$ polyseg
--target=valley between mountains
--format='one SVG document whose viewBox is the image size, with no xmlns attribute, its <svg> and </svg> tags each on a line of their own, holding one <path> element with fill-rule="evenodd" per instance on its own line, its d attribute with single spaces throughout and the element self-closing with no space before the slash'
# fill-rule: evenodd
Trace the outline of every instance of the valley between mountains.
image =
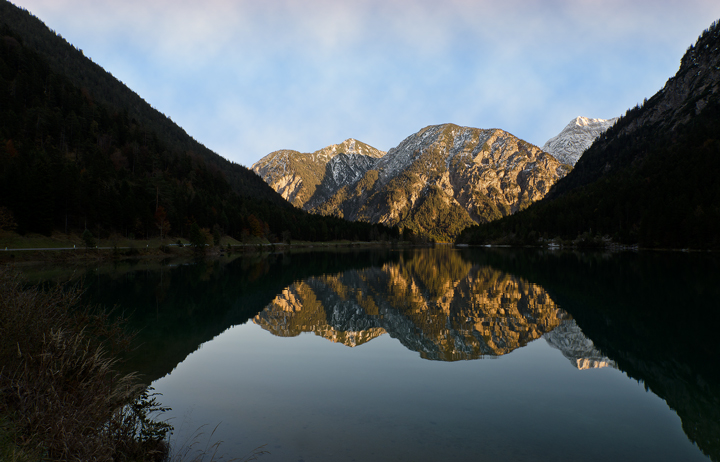
<svg viewBox="0 0 720 462">
<path fill-rule="evenodd" d="M 549 241 L 599 247 L 615 244 L 648 248 L 720 249 L 720 71 L 720 24 L 715 21 L 683 55 L 678 71 L 661 90 L 620 117 L 606 120 L 578 117 L 541 147 L 498 128 L 476 128 L 447 124 L 426 126 L 386 152 L 353 139 L 309 153 L 285 149 L 268 154 L 249 169 L 213 153 L 29 12 L 0 0 L 0 232 L 21 240 L 28 234 L 78 236 L 88 231 L 98 239 L 181 238 L 199 241 L 226 235 L 241 243 L 292 241 L 435 241 L 468 244 L 546 245 Z"/>
</svg>

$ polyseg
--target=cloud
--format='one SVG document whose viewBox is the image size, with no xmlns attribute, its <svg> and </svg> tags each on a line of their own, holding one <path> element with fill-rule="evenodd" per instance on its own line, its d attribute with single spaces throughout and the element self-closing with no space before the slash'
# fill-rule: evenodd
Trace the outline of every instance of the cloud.
<svg viewBox="0 0 720 462">
<path fill-rule="evenodd" d="M 17 0 L 123 81 L 203 143 L 235 161 L 249 165 L 271 151 L 285 147 L 311 151 L 351 136 L 387 150 L 425 125 L 448 122 L 487 128 L 503 128 L 540 146 L 576 116 L 613 117 L 657 91 L 676 70 L 683 52 L 709 24 L 720 16 L 720 4 L 715 0 L 652 1 L 590 0 L 447 0 L 358 0 L 347 2 L 324 0 L 211 0 L 207 1 L 145 0 Z"/>
</svg>

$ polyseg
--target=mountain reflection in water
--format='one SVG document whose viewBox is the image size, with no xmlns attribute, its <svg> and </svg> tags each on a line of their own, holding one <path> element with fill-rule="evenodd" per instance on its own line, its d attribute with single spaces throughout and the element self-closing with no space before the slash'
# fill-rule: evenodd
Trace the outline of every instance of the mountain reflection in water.
<svg viewBox="0 0 720 462">
<path fill-rule="evenodd" d="M 649 459 L 651 452 L 661 460 L 678 460 L 675 453 L 653 452 L 655 434 L 651 430 L 617 429 L 631 420 L 644 429 L 659 423 L 658 414 L 609 420 L 610 409 L 636 409 L 646 398 L 616 404 L 616 390 L 636 381 L 663 401 L 664 413 L 679 417 L 685 436 L 709 458 L 720 462 L 720 347 L 717 341 L 720 259 L 710 254 L 658 253 L 557 253 L 533 250 L 493 249 L 458 250 L 442 249 L 291 253 L 204 261 L 188 265 L 144 267 L 120 264 L 113 268 L 91 268 L 84 275 L 87 300 L 128 312 L 140 346 L 125 366 L 138 371 L 170 400 L 171 391 L 220 383 L 220 376 L 204 370 L 198 384 L 188 384 L 193 374 L 191 363 L 221 345 L 241 341 L 245 350 L 234 350 L 223 369 L 240 371 L 226 387 L 270 397 L 258 404 L 252 426 L 267 417 L 269 429 L 284 418 L 285 410 L 274 411 L 274 402 L 286 395 L 285 406 L 298 407 L 296 416 L 317 415 L 317 429 L 340 407 L 345 415 L 384 416 L 382 433 L 372 433 L 370 427 L 336 428 L 347 433 L 364 428 L 368 438 L 396 438 L 396 429 L 411 425 L 430 435 L 436 430 L 413 406 L 394 409 L 394 403 L 423 395 L 436 420 L 448 395 L 460 401 L 453 412 L 468 412 L 466 427 L 448 427 L 443 431 L 494 435 L 482 444 L 502 461 L 507 450 L 537 441 L 548 458 L 582 454 L 542 444 L 568 432 L 579 446 L 593 444 L 593 436 L 583 441 L 581 431 L 615 436 L 610 446 L 595 446 L 593 460 L 611 459 L 621 449 Z M 188 393 L 186 399 L 167 403 L 179 412 L 219 393 L 218 389 Z M 307 391 L 316 389 L 328 393 L 325 412 L 320 399 L 308 410 L 300 407 Z M 576 369 L 607 368 L 569 375 L 557 366 L 561 355 Z M 338 347 L 312 338 L 286 339 L 307 332 L 357 349 Z M 524 365 L 532 375 L 510 367 L 542 352 L 541 362 Z M 346 401 L 346 388 L 355 383 L 341 377 L 356 379 L 358 396 Z M 511 412 L 525 415 L 525 431 L 514 434 L 517 422 Z M 493 425 L 483 426 L 469 415 L 491 414 Z M 445 451 L 478 449 L 464 439 Z M 413 444 L 425 451 L 425 437 L 410 442 L 398 438 L 398 446 Z M 364 396 L 379 381 L 385 396 Z M 382 351 L 382 355 L 353 369 L 356 358 L 367 358 Z M 403 374 L 387 367 L 402 356 Z M 405 348 L 430 361 L 411 362 Z M 207 423 L 231 418 L 208 413 Z M 502 361 L 456 361 L 504 356 Z M 664 440 L 658 451 L 679 448 Z M 407 414 L 415 417 L 410 423 L 393 418 Z M 376 369 L 384 372 L 375 379 L 365 378 Z M 270 429 L 257 444 L 277 435 Z M 234 397 L 220 398 L 223 410 Z M 338 421 L 322 429 L 332 434 Z M 492 376 L 489 371 L 506 372 L 508 376 Z M 334 369 L 321 374 L 328 361 Z M 549 413 L 559 419 L 548 425 Z M 303 431 L 288 421 L 289 430 Z M 411 383 L 402 375 L 415 373 Z M 379 402 L 391 407 L 379 412 Z M 626 433 L 632 441 L 618 442 Z M 247 353 L 248 361 L 235 360 Z M 433 401 L 436 392 L 445 399 Z M 363 406 L 374 409 L 363 415 Z M 484 407 L 473 407 L 481 399 Z"/>
<path fill-rule="evenodd" d="M 549 344 L 558 349 L 580 369 L 613 365 L 612 361 L 602 356 L 565 311 L 559 308 L 542 287 L 487 266 L 473 265 L 451 249 L 425 249 L 381 266 L 313 277 L 293 284 L 282 291 L 253 321 L 276 336 L 292 337 L 304 332 L 312 332 L 331 341 L 355 347 L 386 333 L 397 339 L 408 349 L 419 352 L 422 358 L 445 361 L 467 360 L 504 355 L 545 335 Z"/>
</svg>

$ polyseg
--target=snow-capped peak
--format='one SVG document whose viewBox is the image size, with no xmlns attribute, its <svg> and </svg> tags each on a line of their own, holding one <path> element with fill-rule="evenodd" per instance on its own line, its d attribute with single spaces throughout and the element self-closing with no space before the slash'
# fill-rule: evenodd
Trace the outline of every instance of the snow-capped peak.
<svg viewBox="0 0 720 462">
<path fill-rule="evenodd" d="M 560 161 L 574 166 L 582 154 L 594 141 L 599 136 L 607 129 L 614 124 L 617 118 L 607 119 L 602 119 L 582 117 L 577 117 L 571 121 L 559 134 L 546 142 L 542 149 L 552 155 Z"/>
</svg>

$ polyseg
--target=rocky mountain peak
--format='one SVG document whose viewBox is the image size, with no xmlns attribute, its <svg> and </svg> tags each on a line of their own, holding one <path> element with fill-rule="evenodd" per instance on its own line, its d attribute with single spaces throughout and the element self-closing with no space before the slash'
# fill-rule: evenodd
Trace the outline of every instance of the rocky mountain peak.
<svg viewBox="0 0 720 462">
<path fill-rule="evenodd" d="M 579 116 L 574 119 L 571 123 L 577 126 L 587 126 L 601 122 L 603 122 L 607 119 L 601 119 L 589 118 L 581 116 Z"/>
<path fill-rule="evenodd" d="M 576 117 L 556 136 L 547 141 L 543 146 L 543 150 L 551 154 L 560 161 L 571 165 L 575 165 L 582 154 L 594 141 L 599 136 L 616 122 L 618 118 L 606 119 L 602 119 L 582 117 Z"/>
<path fill-rule="evenodd" d="M 440 241 L 450 241 L 466 226 L 499 218 L 513 213 L 542 198 L 557 180 L 571 169 L 537 147 L 499 129 L 483 129 L 447 124 L 426 127 L 408 137 L 386 154 L 352 138 L 338 145 L 332 145 L 310 154 L 302 154 L 295 151 L 275 151 L 254 165 L 253 169 L 274 188 L 295 205 L 314 213 L 337 216 L 350 220 L 398 226 Z"/>
<path fill-rule="evenodd" d="M 367 156 L 377 158 L 384 156 L 385 152 L 376 149 L 362 142 L 352 138 L 349 138 L 341 143 L 328 146 L 312 153 L 317 156 L 327 156 L 332 158 L 339 154 L 354 154 Z"/>
<path fill-rule="evenodd" d="M 543 197 L 552 184 L 567 173 L 569 168 L 538 148 L 502 130 L 464 127 L 453 124 L 440 124 L 426 127 L 408 137 L 375 163 L 360 180 L 337 190 L 335 194 L 311 210 L 316 213 L 337 215 L 347 219 L 394 225 L 443 241 L 450 240 L 467 225 L 499 218 L 512 213 Z"/>
<path fill-rule="evenodd" d="M 330 176 L 335 183 L 358 177 L 378 158 L 384 156 L 385 152 L 350 137 L 341 143 L 330 145 L 311 153 L 303 153 L 292 150 L 278 150 L 267 155 L 250 167 L 284 198 L 297 207 L 304 208 L 308 202 L 315 196 L 318 188 L 326 177 L 328 169 L 332 172 Z M 332 185 L 324 188 L 321 196 L 328 194 L 328 187 L 334 192 Z M 347 165 L 350 171 L 342 172 L 342 165 Z M 321 199 L 315 198 L 312 203 L 316 203 Z"/>
</svg>

